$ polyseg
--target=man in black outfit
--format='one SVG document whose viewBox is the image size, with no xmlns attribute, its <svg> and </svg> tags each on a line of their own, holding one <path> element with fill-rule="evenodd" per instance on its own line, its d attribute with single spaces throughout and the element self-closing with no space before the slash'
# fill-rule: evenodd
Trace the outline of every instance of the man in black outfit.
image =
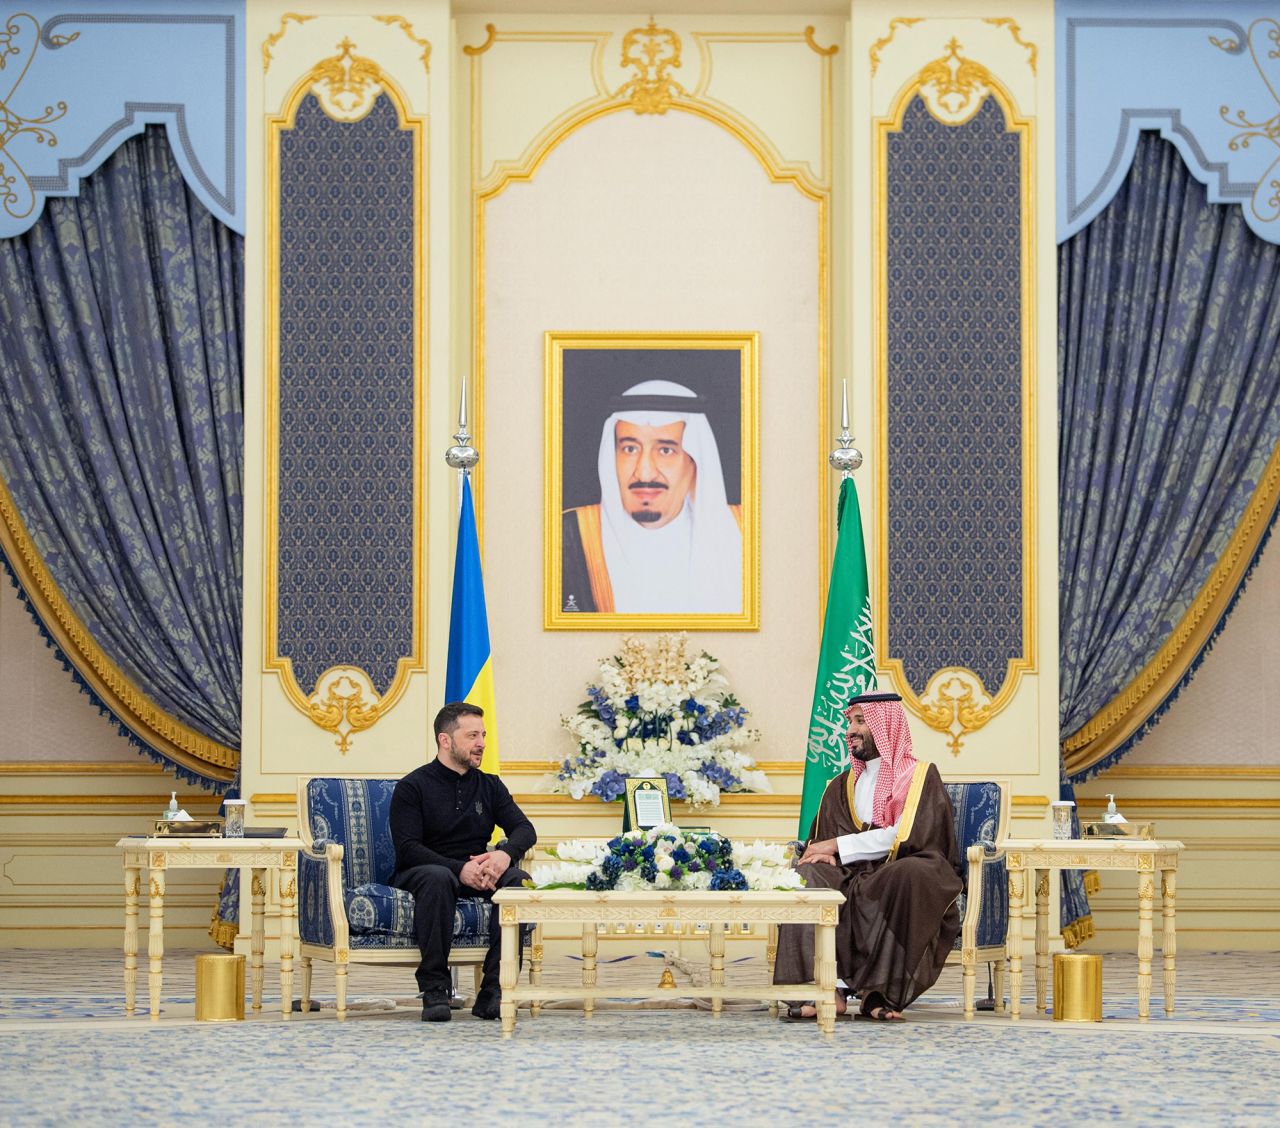
<svg viewBox="0 0 1280 1128">
<path fill-rule="evenodd" d="M 391 883 L 415 895 L 415 929 L 422 958 L 416 976 L 423 993 L 422 1021 L 450 1020 L 451 979 L 447 961 L 453 937 L 455 905 L 459 896 L 490 898 L 494 890 L 525 881 L 529 876 L 514 865 L 536 843 L 536 832 L 499 778 L 479 770 L 485 744 L 483 709 L 465 702 L 446 703 L 434 720 L 437 757 L 403 778 L 394 789 L 390 812 L 390 828 L 396 851 L 396 870 Z M 500 916 L 495 910 L 490 917 L 489 946 L 483 965 L 482 983 L 471 1012 L 478 1018 L 494 1020 L 500 1016 Z M 496 849 L 488 848 L 496 825 L 506 833 L 506 841 Z"/>
</svg>

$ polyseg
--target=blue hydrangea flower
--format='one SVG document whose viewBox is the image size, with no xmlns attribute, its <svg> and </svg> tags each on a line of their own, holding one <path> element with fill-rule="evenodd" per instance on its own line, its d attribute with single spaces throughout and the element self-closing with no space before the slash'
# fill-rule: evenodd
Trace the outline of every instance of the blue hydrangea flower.
<svg viewBox="0 0 1280 1128">
<path fill-rule="evenodd" d="M 681 777 L 677 774 L 673 772 L 662 773 L 667 783 L 669 798 L 677 800 L 682 800 L 687 797 L 687 793 Z M 685 737 L 688 733 L 680 732 L 680 737 Z"/>
</svg>

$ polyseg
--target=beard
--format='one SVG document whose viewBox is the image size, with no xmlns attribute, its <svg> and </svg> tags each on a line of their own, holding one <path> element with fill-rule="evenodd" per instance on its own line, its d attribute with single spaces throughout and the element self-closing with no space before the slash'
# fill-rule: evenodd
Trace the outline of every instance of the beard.
<svg viewBox="0 0 1280 1128">
<path fill-rule="evenodd" d="M 873 738 L 868 734 L 858 747 L 850 747 L 850 754 L 851 758 L 865 763 L 880 757 Z"/>
<path fill-rule="evenodd" d="M 633 520 L 642 525 L 650 524 L 660 521 L 663 515 L 655 510 L 641 509 L 631 513 Z"/>
</svg>

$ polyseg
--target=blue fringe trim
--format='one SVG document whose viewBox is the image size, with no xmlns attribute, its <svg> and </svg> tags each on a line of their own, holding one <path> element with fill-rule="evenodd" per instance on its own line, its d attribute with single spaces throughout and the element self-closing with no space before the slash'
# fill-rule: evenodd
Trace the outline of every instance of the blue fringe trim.
<svg viewBox="0 0 1280 1128">
<path fill-rule="evenodd" d="M 1275 529 L 1280 510 L 1278 506 L 1271 516 L 1250 562 L 1231 600 L 1211 632 L 1205 643 L 1171 691 L 1141 725 L 1117 749 L 1084 771 L 1069 777 L 1070 784 L 1079 784 L 1095 777 L 1116 764 L 1136 746 L 1155 726 L 1189 683 L 1216 642 L 1245 589 Z"/>
<path fill-rule="evenodd" d="M 134 748 L 176 775 L 178 779 L 197 785 L 222 796 L 233 785 L 234 781 L 226 782 L 209 778 L 169 758 L 139 737 L 97 694 L 55 640 L 17 576 L 4 551 L 0 548 L 0 564 L 24 607 L 35 624 L 46 644 L 83 694 L 87 696 L 96 708 Z"/>
</svg>

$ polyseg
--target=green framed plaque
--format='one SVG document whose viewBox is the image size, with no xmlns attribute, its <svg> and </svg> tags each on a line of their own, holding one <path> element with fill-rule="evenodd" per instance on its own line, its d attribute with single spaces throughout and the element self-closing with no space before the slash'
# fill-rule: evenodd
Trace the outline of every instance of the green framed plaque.
<svg viewBox="0 0 1280 1128">
<path fill-rule="evenodd" d="M 624 832 L 634 829 L 646 830 L 663 823 L 671 822 L 670 803 L 666 778 L 627 778 L 626 783 L 626 793 L 624 806 L 623 827 Z"/>
</svg>

